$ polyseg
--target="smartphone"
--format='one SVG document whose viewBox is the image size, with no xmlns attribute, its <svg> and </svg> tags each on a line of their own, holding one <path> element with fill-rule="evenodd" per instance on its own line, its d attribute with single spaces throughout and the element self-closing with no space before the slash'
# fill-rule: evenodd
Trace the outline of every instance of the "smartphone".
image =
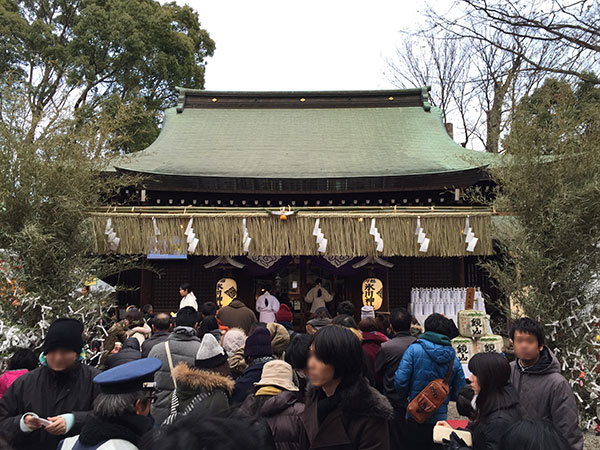
<svg viewBox="0 0 600 450">
<path fill-rule="evenodd" d="M 54 422 L 49 421 L 49 420 L 38 417 L 37 420 L 41 422 L 43 426 L 48 426 L 52 424 Z"/>
</svg>

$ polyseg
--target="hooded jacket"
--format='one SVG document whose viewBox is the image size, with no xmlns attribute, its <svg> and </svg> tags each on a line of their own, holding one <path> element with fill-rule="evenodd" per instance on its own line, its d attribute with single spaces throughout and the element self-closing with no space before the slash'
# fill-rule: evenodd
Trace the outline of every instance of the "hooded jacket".
<svg viewBox="0 0 600 450">
<path fill-rule="evenodd" d="M 473 442 L 473 450 L 500 450 L 500 440 L 510 426 L 521 420 L 521 414 L 519 408 L 518 396 L 513 386 L 509 384 L 504 389 L 504 402 L 496 407 L 485 416 L 481 418 L 475 426 L 471 425 L 471 429 Z"/>
<path fill-rule="evenodd" d="M 569 443 L 573 450 L 581 450 L 583 446 L 583 436 L 578 424 L 578 410 L 573 392 L 567 380 L 561 375 L 559 362 L 555 356 L 545 345 L 540 354 L 540 358 L 536 364 L 527 368 L 522 368 L 517 360 L 511 363 L 511 382 L 517 391 L 522 413 L 525 418 L 536 420 L 547 420 L 552 422 Z"/>
<path fill-rule="evenodd" d="M 454 360 L 452 372 L 449 382 L 450 394 L 442 405 L 425 423 L 433 424 L 441 420 L 446 420 L 447 414 L 447 406 L 450 400 L 456 401 L 459 391 L 466 383 L 462 367 L 447 336 L 431 332 L 425 332 L 417 342 L 408 347 L 396 371 L 394 384 L 400 400 L 404 407 L 425 388 L 434 379 L 445 378 L 451 361 Z"/>
<path fill-rule="evenodd" d="M 21 376 L 13 383 L 0 400 L 0 429 L 10 442 L 15 450 L 25 449 L 31 450 L 56 448 L 61 439 L 78 434 L 89 415 L 93 406 L 93 402 L 99 392 L 99 386 L 91 381 L 100 371 L 94 368 L 77 362 L 71 368 L 61 372 L 57 372 L 46 366 L 40 367 Z M 65 436 L 55 436 L 48 433 L 43 429 L 25 433 L 20 428 L 20 422 L 22 415 L 28 412 L 34 412 L 43 418 L 69 413 L 73 413 L 75 421 L 73 426 Z"/>
<path fill-rule="evenodd" d="M 241 406 L 240 410 L 242 414 L 248 417 L 261 417 L 266 420 L 271 432 L 275 446 L 277 450 L 301 450 L 300 442 L 302 438 L 307 439 L 303 436 L 304 431 L 300 416 L 304 410 L 304 405 L 299 401 L 297 393 L 287 391 L 283 391 L 276 395 L 259 395 L 261 396 L 249 395 Z"/>
<path fill-rule="evenodd" d="M 171 394 L 174 388 L 168 361 L 165 344 L 168 340 L 171 352 L 172 360 L 174 369 L 181 361 L 193 367 L 201 341 L 196 335 L 195 329 L 188 327 L 177 327 L 173 332 L 167 341 L 155 345 L 150 352 L 149 357 L 154 357 L 160 359 L 162 363 L 161 368 L 155 373 L 154 377 L 156 392 L 156 401 L 152 404 L 151 413 L 156 422 L 160 424 L 165 420 L 169 413 L 170 409 L 170 402 Z"/>
<path fill-rule="evenodd" d="M 301 448 L 306 449 L 355 450 L 389 450 L 389 433 L 388 422 L 393 418 L 393 409 L 387 399 L 368 384 L 364 378 L 360 378 L 350 386 L 345 387 L 339 386 L 333 396 L 326 399 L 322 389 L 312 388 L 309 392 L 305 409 L 301 416 L 306 432 L 307 441 L 301 443 Z M 319 424 L 319 403 L 324 401 L 329 403 L 328 412 Z"/>
<path fill-rule="evenodd" d="M 217 413 L 222 412 L 228 409 L 231 395 L 234 385 L 234 381 L 230 378 L 222 375 L 218 373 L 189 367 L 187 364 L 181 363 L 174 368 L 173 373 L 177 386 L 176 390 L 172 393 L 170 414 L 165 423 L 171 423 L 179 416 L 189 414 L 197 408 L 203 408 L 212 412 Z"/>
<path fill-rule="evenodd" d="M 241 328 L 248 336 L 253 325 L 257 322 L 255 314 L 250 308 L 246 307 L 244 303 L 237 299 L 235 299 L 228 305 L 220 309 L 217 314 L 218 320 L 225 326 L 229 328 Z"/>
</svg>

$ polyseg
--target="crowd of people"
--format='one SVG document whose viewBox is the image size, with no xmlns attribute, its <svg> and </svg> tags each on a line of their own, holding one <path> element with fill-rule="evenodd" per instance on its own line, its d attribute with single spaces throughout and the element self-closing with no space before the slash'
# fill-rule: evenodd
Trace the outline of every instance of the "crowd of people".
<svg viewBox="0 0 600 450">
<path fill-rule="evenodd" d="M 0 449 L 29 450 L 43 449 L 84 450 L 253 449 L 300 450 L 316 449 L 425 450 L 436 448 L 487 450 L 582 450 L 583 444 L 574 395 L 561 370 L 556 356 L 546 347 L 543 327 L 533 319 L 521 318 L 511 327 L 510 337 L 514 345 L 514 361 L 499 353 L 474 354 L 468 365 L 468 380 L 450 342 L 459 333 L 453 321 L 440 314 L 429 315 L 420 329 L 406 309 L 393 309 L 389 315 L 376 315 L 372 308 L 362 309 L 357 324 L 354 304 L 340 301 L 333 318 L 326 306 L 332 299 L 317 288 L 311 295 L 311 317 L 304 330 L 295 330 L 292 306 L 277 300 L 267 290 L 258 300 L 259 317 L 238 298 L 219 310 L 214 302 L 199 303 L 187 283 L 181 289 L 182 303 L 174 318 L 147 305 L 141 310 L 131 307 L 119 322 L 113 310 L 103 317 L 103 325 L 108 331 L 96 367 L 85 360 L 82 323 L 72 318 L 60 318 L 51 324 L 38 357 L 30 349 L 17 349 L 0 379 Z M 448 420 L 448 402 L 455 402 L 459 413 L 467 418 L 472 443 L 449 431 L 444 442 L 434 442 L 434 429 L 452 428 Z"/>
</svg>

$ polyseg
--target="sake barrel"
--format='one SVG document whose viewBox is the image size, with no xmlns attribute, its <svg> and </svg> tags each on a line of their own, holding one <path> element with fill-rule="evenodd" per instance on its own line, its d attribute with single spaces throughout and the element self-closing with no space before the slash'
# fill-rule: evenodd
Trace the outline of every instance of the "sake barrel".
<svg viewBox="0 0 600 450">
<path fill-rule="evenodd" d="M 479 337 L 486 334 L 487 326 L 487 320 L 486 313 L 482 311 L 472 310 L 463 310 L 458 312 L 458 326 L 460 335 L 464 337 Z"/>
<path fill-rule="evenodd" d="M 461 364 L 467 364 L 472 356 L 476 353 L 475 342 L 470 338 L 460 336 L 455 338 L 451 342 L 454 349 L 457 357 Z"/>
<path fill-rule="evenodd" d="M 486 335 L 476 339 L 476 349 L 477 353 L 484 352 L 492 352 L 501 353 L 503 348 L 504 343 L 502 337 L 498 335 Z"/>
</svg>

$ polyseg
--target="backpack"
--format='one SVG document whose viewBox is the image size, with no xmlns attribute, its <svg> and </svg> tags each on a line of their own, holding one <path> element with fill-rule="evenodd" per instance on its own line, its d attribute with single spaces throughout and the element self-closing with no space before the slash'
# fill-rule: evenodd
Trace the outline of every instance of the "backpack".
<svg viewBox="0 0 600 450">
<path fill-rule="evenodd" d="M 452 373 L 454 362 L 454 357 L 450 363 L 448 371 L 444 379 L 436 379 L 432 381 L 418 394 L 412 400 L 407 407 L 407 411 L 410 415 L 417 423 L 422 424 L 429 419 L 446 400 L 450 390 L 449 383 Z"/>
</svg>

